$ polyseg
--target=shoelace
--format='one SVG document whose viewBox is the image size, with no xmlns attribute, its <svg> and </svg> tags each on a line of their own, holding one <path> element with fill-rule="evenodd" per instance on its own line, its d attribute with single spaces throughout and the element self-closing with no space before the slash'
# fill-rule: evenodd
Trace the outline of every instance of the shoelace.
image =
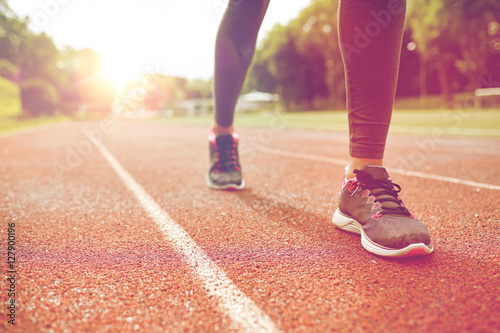
<svg viewBox="0 0 500 333">
<path fill-rule="evenodd" d="M 227 172 L 231 171 L 240 170 L 239 164 L 237 160 L 237 147 L 235 141 L 231 144 L 216 145 L 216 149 L 215 154 L 216 160 L 215 171 L 218 172 L 222 171 Z"/>
<path fill-rule="evenodd" d="M 364 189 L 369 191 L 369 195 L 373 196 L 375 201 L 377 201 L 382 209 L 375 216 L 388 215 L 386 214 L 405 216 L 413 216 L 404 205 L 398 194 L 401 190 L 400 185 L 392 182 L 388 179 L 382 180 L 373 179 L 372 175 L 356 169 L 354 172 L 358 180 L 359 189 Z"/>
</svg>

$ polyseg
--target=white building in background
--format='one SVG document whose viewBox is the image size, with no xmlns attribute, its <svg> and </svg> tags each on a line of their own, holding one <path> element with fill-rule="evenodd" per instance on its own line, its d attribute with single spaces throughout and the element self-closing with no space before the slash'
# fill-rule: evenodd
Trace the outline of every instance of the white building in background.
<svg viewBox="0 0 500 333">
<path fill-rule="evenodd" d="M 206 98 L 202 99 L 191 99 L 180 101 L 170 109 L 157 111 L 153 111 L 140 109 L 132 110 L 123 110 L 118 103 L 114 108 L 114 114 L 119 117 L 122 117 L 127 119 L 163 117 L 170 117 L 180 115 L 194 116 L 211 114 L 213 111 L 213 102 L 211 98 Z M 275 94 L 253 91 L 239 96 L 236 108 L 236 112 L 247 112 L 257 110 L 271 110 L 275 109 L 277 104 L 280 100 L 279 94 Z"/>
<path fill-rule="evenodd" d="M 212 99 L 190 99 L 188 100 L 180 101 L 178 110 L 174 110 L 176 115 L 182 114 L 190 116 L 200 115 L 204 115 L 209 114 L 212 110 L 213 106 L 212 105 Z"/>
<path fill-rule="evenodd" d="M 274 109 L 276 103 L 280 101 L 280 98 L 278 94 L 274 94 L 255 91 L 245 94 L 239 96 L 236 108 L 236 112 L 246 112 L 261 109 Z"/>
<path fill-rule="evenodd" d="M 247 112 L 260 109 L 274 109 L 276 103 L 280 101 L 279 95 L 254 91 L 239 96 L 236 108 L 236 112 Z M 182 114 L 192 116 L 209 114 L 213 112 L 213 103 L 212 99 L 192 99 L 188 100 L 185 100 L 179 103 L 179 109 L 174 111 L 176 115 Z"/>
</svg>

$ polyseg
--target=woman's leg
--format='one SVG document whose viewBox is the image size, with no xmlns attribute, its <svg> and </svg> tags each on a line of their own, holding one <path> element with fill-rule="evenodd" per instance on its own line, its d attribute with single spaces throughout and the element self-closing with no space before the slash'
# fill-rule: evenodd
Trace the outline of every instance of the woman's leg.
<svg viewBox="0 0 500 333">
<path fill-rule="evenodd" d="M 355 176 L 353 171 L 366 164 L 382 165 L 382 160 L 384 152 L 387 134 L 391 118 L 399 68 L 400 53 L 405 20 L 406 6 L 406 0 L 341 0 L 339 8 L 339 38 L 345 69 L 349 123 L 350 141 L 349 153 L 350 161 L 347 171 L 348 178 Z"/>
<path fill-rule="evenodd" d="M 229 189 L 242 189 L 246 186 L 242 176 L 238 153 L 238 136 L 234 133 L 233 121 L 236 102 L 239 95 L 249 66 L 253 57 L 258 32 L 270 0 L 230 0 L 219 28 L 216 43 L 214 87 L 215 123 L 212 128 L 212 132 L 209 137 L 209 143 L 210 159 L 209 170 L 206 176 L 206 183 L 210 188 L 222 190 Z"/>
<path fill-rule="evenodd" d="M 228 133 L 232 133 L 233 127 L 234 109 L 239 95 L 248 69 L 254 54 L 256 41 L 258 32 L 268 6 L 270 0 L 230 0 L 219 28 L 216 42 L 214 88 L 215 119 L 214 132 L 217 134 Z"/>
<path fill-rule="evenodd" d="M 361 245 L 367 250 L 380 256 L 399 257 L 431 254 L 433 247 L 428 230 L 423 223 L 413 216 L 403 203 L 399 195 L 401 188 L 398 184 L 393 183 L 382 163 L 388 129 L 390 123 L 399 67 L 400 52 L 405 18 L 406 0 L 341 0 L 339 11 L 339 37 L 345 68 L 350 138 L 350 160 L 340 193 L 339 206 L 334 215 L 332 222 L 340 229 L 361 234 Z"/>
</svg>

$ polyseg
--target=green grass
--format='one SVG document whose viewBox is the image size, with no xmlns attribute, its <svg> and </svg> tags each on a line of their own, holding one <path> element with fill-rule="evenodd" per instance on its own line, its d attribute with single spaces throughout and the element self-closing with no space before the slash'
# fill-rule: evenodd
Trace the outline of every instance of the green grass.
<svg viewBox="0 0 500 333">
<path fill-rule="evenodd" d="M 11 132 L 21 129 L 64 121 L 70 118 L 63 116 L 40 117 L 38 118 L 19 118 L 22 112 L 19 88 L 16 84 L 4 78 L 0 77 L 0 134 Z"/>
<path fill-rule="evenodd" d="M 428 111 L 414 110 L 396 111 L 393 115 L 393 125 L 423 127 L 463 128 L 490 129 L 500 129 L 500 110 L 488 110 L 432 110 Z"/>
<path fill-rule="evenodd" d="M 23 119 L 19 119 L 16 117 L 0 117 L 0 134 L 8 133 L 23 129 L 39 126 L 61 122 L 69 120 L 68 116 L 52 116 L 50 117 L 43 117 Z"/>
<path fill-rule="evenodd" d="M 436 133 L 455 135 L 490 136 L 500 136 L 500 110 L 410 110 L 394 111 L 392 119 L 390 132 L 395 133 L 418 134 L 432 134 Z M 237 114 L 235 118 L 235 127 L 284 127 L 292 129 L 327 130 L 346 131 L 348 127 L 346 111 L 315 111 L 313 112 L 273 113 L 269 112 Z M 197 125 L 208 126 L 213 122 L 211 114 L 203 116 L 180 116 L 158 121 L 176 124 Z"/>
<path fill-rule="evenodd" d="M 437 109 L 433 110 L 402 110 L 394 112 L 391 124 L 390 132 L 396 133 L 419 134 L 429 134 L 438 133 L 454 135 L 500 136 L 500 109 L 468 110 L 457 110 L 453 111 Z M 303 112 L 283 113 L 261 112 L 245 113 L 236 115 L 235 125 L 239 127 L 284 128 L 297 129 L 346 131 L 348 127 L 346 111 L 315 111 L 313 112 Z M 19 94 L 19 88 L 13 83 L 0 77 L 0 133 L 12 132 L 20 129 L 68 120 L 67 116 L 44 117 L 29 119 L 20 119 L 21 109 Z M 155 120 L 174 124 L 179 124 L 209 126 L 213 120 L 213 115 L 191 117 L 181 116 L 168 119 Z"/>
<path fill-rule="evenodd" d="M 7 117 L 13 117 L 17 116 L 21 114 L 21 109 L 20 94 L 19 87 L 14 83 L 4 78 L 0 77 L 0 119 L 4 120 L 3 119 Z"/>
</svg>

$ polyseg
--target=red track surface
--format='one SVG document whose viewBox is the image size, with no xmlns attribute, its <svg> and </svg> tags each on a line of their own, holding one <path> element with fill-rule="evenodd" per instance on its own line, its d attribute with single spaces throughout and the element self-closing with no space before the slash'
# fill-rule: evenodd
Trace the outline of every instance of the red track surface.
<svg viewBox="0 0 500 333">
<path fill-rule="evenodd" d="M 264 150 L 269 148 L 337 159 L 346 159 L 347 133 L 337 133 L 268 129 L 240 129 L 242 162 L 247 188 L 240 192 L 221 192 L 208 189 L 204 183 L 208 157 L 207 129 L 200 127 L 180 127 L 130 122 L 118 124 L 103 136 L 104 146 L 151 196 L 191 237 L 246 296 L 250 299 L 283 331 L 304 332 L 342 331 L 347 332 L 500 332 L 500 191 L 392 173 L 392 179 L 403 187 L 402 197 L 413 213 L 427 224 L 434 242 L 435 253 L 426 257 L 390 260 L 375 256 L 362 249 L 358 236 L 336 230 L 329 221 L 337 204 L 338 189 L 343 173 L 343 165 L 294 157 L 282 157 Z M 100 153 L 84 135 L 84 130 L 99 131 L 98 122 L 61 124 L 17 135 L 0 137 L 1 261 L 7 262 L 7 223 L 16 223 L 17 260 L 16 301 L 16 327 L 7 323 L 8 283 L 4 277 L 0 293 L 1 315 L 0 329 L 21 332 L 126 332 L 197 332 L 228 331 L 232 320 L 220 307 L 216 298 L 209 296 L 187 263 L 187 258 L 178 252 L 143 209 Z M 389 141 L 386 166 L 500 186 L 500 139 L 442 138 L 392 135 Z"/>
</svg>

